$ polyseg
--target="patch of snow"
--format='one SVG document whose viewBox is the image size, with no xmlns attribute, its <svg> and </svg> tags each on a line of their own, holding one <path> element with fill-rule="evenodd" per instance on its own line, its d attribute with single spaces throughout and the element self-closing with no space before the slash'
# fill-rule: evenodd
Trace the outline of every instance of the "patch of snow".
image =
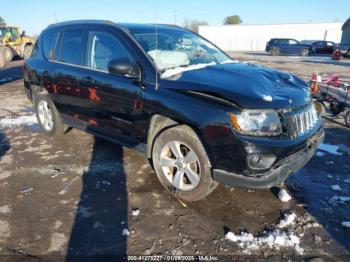
<svg viewBox="0 0 350 262">
<path fill-rule="evenodd" d="M 341 223 L 343 227 L 350 228 L 350 221 L 344 221 Z"/>
<path fill-rule="evenodd" d="M 277 227 L 280 228 L 284 228 L 290 225 L 294 224 L 294 222 L 296 218 L 297 217 L 295 213 L 290 213 L 292 214 L 285 214 L 285 215 L 284 219 L 281 220 Z"/>
<path fill-rule="evenodd" d="M 123 230 L 122 235 L 125 236 L 129 236 L 130 234 L 129 230 L 126 228 L 124 229 Z"/>
<path fill-rule="evenodd" d="M 34 114 L 32 115 L 26 116 L 22 116 L 15 118 L 6 117 L 1 119 L 0 120 L 0 128 L 11 128 L 25 126 L 30 126 L 34 125 L 38 123 L 37 120 L 36 116 Z"/>
<path fill-rule="evenodd" d="M 340 186 L 338 185 L 331 185 L 331 189 L 334 191 L 341 191 L 342 190 Z"/>
<path fill-rule="evenodd" d="M 11 207 L 8 205 L 4 205 L 6 206 L 1 206 L 0 209 L 0 214 L 9 214 L 11 211 Z"/>
<path fill-rule="evenodd" d="M 323 143 L 317 148 L 323 151 L 327 151 L 325 152 L 336 155 L 342 155 L 342 153 L 338 152 L 339 146 L 332 145 L 328 144 L 323 144 Z"/>
<path fill-rule="evenodd" d="M 278 199 L 279 197 L 280 201 L 285 202 L 287 202 L 291 200 L 292 199 L 291 197 L 285 189 L 281 189 L 283 190 L 280 190 L 278 194 Z"/>
<path fill-rule="evenodd" d="M 248 253 L 252 250 L 255 250 L 265 246 L 272 248 L 278 249 L 282 247 L 293 247 L 299 254 L 303 254 L 304 250 L 300 245 L 300 238 L 292 232 L 288 231 L 282 231 L 281 228 L 284 228 L 294 223 L 296 216 L 293 212 L 292 214 L 286 214 L 284 218 L 280 222 L 277 226 L 278 229 L 271 231 L 264 231 L 261 236 L 257 237 L 250 233 L 244 232 L 239 233 L 241 234 L 236 234 L 232 232 L 228 232 L 225 236 L 225 238 L 231 241 L 236 243 Z"/>
<path fill-rule="evenodd" d="M 205 63 L 193 65 L 191 65 L 184 67 L 178 67 L 166 70 L 163 74 L 162 72 L 161 78 L 167 78 L 184 72 L 189 71 L 196 70 L 208 67 L 209 66 L 211 66 L 217 64 L 213 62 L 211 63 Z"/>
<path fill-rule="evenodd" d="M 316 156 L 321 157 L 325 156 L 325 153 L 320 151 L 317 151 Z"/>
<path fill-rule="evenodd" d="M 140 213 L 140 209 L 138 208 L 136 208 L 132 210 L 132 215 L 134 216 L 138 216 Z"/>
<path fill-rule="evenodd" d="M 328 161 L 327 160 L 326 165 L 333 165 L 334 163 L 334 161 Z"/>
</svg>

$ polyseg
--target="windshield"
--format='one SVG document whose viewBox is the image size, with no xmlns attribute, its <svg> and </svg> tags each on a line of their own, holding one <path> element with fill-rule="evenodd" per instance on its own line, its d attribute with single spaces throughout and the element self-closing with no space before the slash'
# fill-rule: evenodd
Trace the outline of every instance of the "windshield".
<svg viewBox="0 0 350 262">
<path fill-rule="evenodd" d="M 177 28 L 166 28 L 157 28 L 157 38 L 155 30 L 144 32 L 135 32 L 131 31 L 131 33 L 144 50 L 154 62 L 159 70 L 163 72 L 169 69 L 173 69 L 179 67 L 187 67 L 195 65 L 219 63 L 227 62 L 230 58 L 212 44 L 195 34 L 188 31 Z"/>
<path fill-rule="evenodd" d="M 0 38 L 4 37 L 8 30 L 5 28 L 0 28 Z"/>
</svg>

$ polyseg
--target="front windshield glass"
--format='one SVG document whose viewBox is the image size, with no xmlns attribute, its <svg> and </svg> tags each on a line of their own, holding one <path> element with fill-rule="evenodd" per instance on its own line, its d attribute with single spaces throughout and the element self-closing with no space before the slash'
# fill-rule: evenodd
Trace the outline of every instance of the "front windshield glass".
<svg viewBox="0 0 350 262">
<path fill-rule="evenodd" d="M 197 35 L 188 31 L 177 28 L 166 28 L 157 28 L 157 38 L 156 35 L 156 31 L 143 31 L 135 32 L 131 31 L 131 33 L 144 50 L 154 62 L 161 72 L 165 72 L 166 70 L 181 67 L 188 67 L 193 65 L 221 63 L 229 61 L 229 57 L 213 45 Z"/>
<path fill-rule="evenodd" d="M 5 28 L 0 28 L 0 38 L 4 37 L 6 35 L 7 31 L 7 29 Z"/>
</svg>

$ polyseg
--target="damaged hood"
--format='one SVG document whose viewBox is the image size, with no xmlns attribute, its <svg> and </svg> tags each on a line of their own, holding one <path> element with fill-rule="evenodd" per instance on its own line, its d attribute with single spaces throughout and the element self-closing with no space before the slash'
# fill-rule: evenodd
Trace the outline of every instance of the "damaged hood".
<svg viewBox="0 0 350 262">
<path fill-rule="evenodd" d="M 163 80 L 170 82 L 164 86 L 181 91 L 190 91 L 214 96 L 228 100 L 244 108 L 255 109 L 271 109 L 294 108 L 310 103 L 310 96 L 307 84 L 299 78 L 291 74 L 264 67 L 249 64 L 239 63 L 230 63 L 226 64 L 220 64 L 212 65 L 192 71 L 186 71 Z"/>
</svg>

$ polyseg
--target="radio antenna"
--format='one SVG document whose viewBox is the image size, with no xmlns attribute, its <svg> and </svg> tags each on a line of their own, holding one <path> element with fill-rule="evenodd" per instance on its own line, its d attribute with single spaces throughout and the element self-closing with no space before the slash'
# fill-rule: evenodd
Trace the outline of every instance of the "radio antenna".
<svg viewBox="0 0 350 262">
<path fill-rule="evenodd" d="M 158 2 L 159 1 L 155 0 L 155 5 L 156 3 L 155 10 L 155 51 L 156 59 L 155 63 L 156 67 L 155 76 L 156 84 L 155 88 L 157 91 L 159 87 L 158 78 L 157 61 L 159 61 L 158 56 L 158 4 L 157 6 Z"/>
</svg>

